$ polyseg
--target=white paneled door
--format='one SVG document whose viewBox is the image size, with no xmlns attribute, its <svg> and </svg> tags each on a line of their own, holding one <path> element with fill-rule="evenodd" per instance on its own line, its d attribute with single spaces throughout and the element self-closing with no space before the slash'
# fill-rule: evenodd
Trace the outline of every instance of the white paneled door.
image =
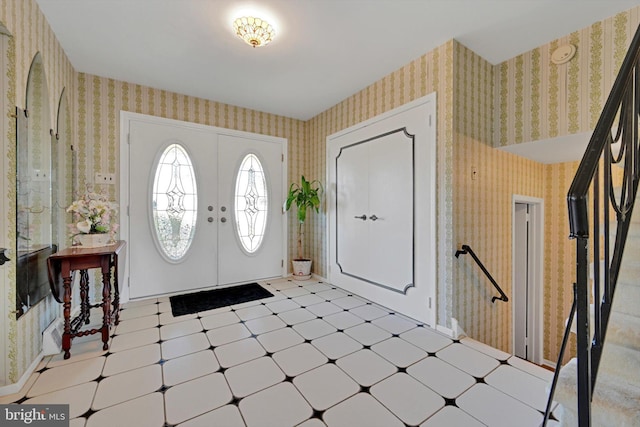
<svg viewBox="0 0 640 427">
<path fill-rule="evenodd" d="M 184 292 L 213 286 L 240 283 L 283 275 L 285 217 L 282 212 L 285 140 L 280 139 L 128 113 L 122 123 L 128 130 L 128 181 L 123 198 L 129 213 L 123 232 L 129 242 L 129 298 L 135 298 Z"/>
<path fill-rule="evenodd" d="M 329 278 L 332 283 L 433 326 L 436 320 L 435 295 L 436 283 L 435 172 L 436 168 L 435 117 L 435 95 L 431 95 L 340 132 L 327 138 L 329 245 Z"/>
</svg>

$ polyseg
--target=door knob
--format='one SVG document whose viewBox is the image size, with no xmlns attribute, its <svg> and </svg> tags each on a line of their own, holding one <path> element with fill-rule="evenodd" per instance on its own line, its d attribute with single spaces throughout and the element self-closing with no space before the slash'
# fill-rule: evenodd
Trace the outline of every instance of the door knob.
<svg viewBox="0 0 640 427">
<path fill-rule="evenodd" d="M 371 215 L 370 218 L 372 221 L 377 221 L 375 220 L 379 219 L 375 214 L 373 215 Z"/>
<path fill-rule="evenodd" d="M 207 207 L 208 211 L 213 211 L 213 206 L 210 205 Z"/>
<path fill-rule="evenodd" d="M 207 219 L 209 223 L 210 221 L 210 223 L 214 221 L 215 220 L 211 217 L 208 217 Z"/>
<path fill-rule="evenodd" d="M 226 221 L 226 218 L 224 217 L 223 217 L 219 220 L 223 223 L 227 222 Z"/>
<path fill-rule="evenodd" d="M 354 218 L 364 220 L 362 221 L 366 221 L 367 217 L 367 216 L 363 214 L 364 215 L 358 216 L 354 216 Z"/>
<path fill-rule="evenodd" d="M 225 212 L 226 211 L 226 207 L 224 206 L 223 206 L 220 208 L 222 212 Z"/>
</svg>

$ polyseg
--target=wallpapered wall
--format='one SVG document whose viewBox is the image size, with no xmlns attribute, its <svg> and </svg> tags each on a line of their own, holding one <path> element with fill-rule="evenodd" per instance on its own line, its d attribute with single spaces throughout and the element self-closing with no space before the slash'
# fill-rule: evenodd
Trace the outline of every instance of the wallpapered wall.
<svg viewBox="0 0 640 427">
<path fill-rule="evenodd" d="M 72 94 L 74 71 L 59 43 L 34 0 L 8 0 L 0 2 L 0 21 L 12 37 L 2 36 L 3 107 L 2 122 L 3 185 L 1 190 L 3 203 L 1 213 L 4 225 L 0 232 L 0 246 L 10 248 L 15 255 L 16 229 L 16 180 L 15 173 L 16 161 L 15 140 L 16 132 L 14 115 L 16 106 L 25 109 L 26 85 L 30 66 L 33 58 L 38 51 L 42 54 L 49 95 L 49 112 L 53 129 L 57 113 L 59 97 L 65 87 Z M 13 312 L 15 305 L 15 262 L 9 262 L 0 269 L 0 292 L 3 302 L 0 309 L 2 318 L 0 336 L 2 361 L 0 367 L 0 385 L 16 382 L 41 351 L 41 332 L 61 311 L 59 305 L 50 297 L 37 305 L 17 321 Z"/>
<path fill-rule="evenodd" d="M 438 283 L 437 293 L 438 305 L 438 324 L 449 325 L 452 309 L 452 255 L 454 248 L 452 220 L 453 216 L 453 190 L 452 185 L 453 167 L 453 51 L 459 44 L 452 40 L 424 55 L 346 99 L 340 103 L 310 120 L 307 124 L 309 131 L 308 147 L 305 156 L 308 160 L 308 169 L 313 178 L 326 182 L 326 138 L 330 135 L 433 92 L 437 93 L 437 173 Z M 311 223 L 311 245 L 316 273 L 327 277 L 327 263 L 326 218 L 324 214 L 314 217 Z"/>
<path fill-rule="evenodd" d="M 0 121 L 3 138 L 2 207 L 0 246 L 15 249 L 15 124 L 12 117 L 14 105 L 23 106 L 30 61 L 38 50 L 43 55 L 50 96 L 52 123 L 57 111 L 57 103 L 62 89 L 66 86 L 72 113 L 73 136 L 78 154 L 78 174 L 81 191 L 95 172 L 119 173 L 119 110 L 124 110 L 282 137 L 289 139 L 289 180 L 297 180 L 301 173 L 325 181 L 326 136 L 433 92 L 437 93 L 438 182 L 438 322 L 448 326 L 453 315 L 472 337 L 504 350 L 510 351 L 510 305 L 490 304 L 485 283 L 461 261 L 452 257 L 458 245 L 470 242 L 486 260 L 499 282 L 511 283 L 511 193 L 545 198 L 545 359 L 554 359 L 570 300 L 570 288 L 573 245 L 567 239 L 565 193 L 577 164 L 542 165 L 491 148 L 590 130 L 598 115 L 614 76 L 640 18 L 639 7 L 547 44 L 494 67 L 452 39 L 306 122 L 267 114 L 142 86 L 75 72 L 34 0 L 8 0 L 0 3 L 0 21 L 13 37 L 2 37 L 2 77 L 5 111 Z M 3 326 L 0 335 L 4 359 L 0 369 L 0 385 L 16 382 L 40 351 L 41 330 L 59 313 L 59 307 L 49 299 L 16 322 L 11 312 L 15 299 L 15 264 L 10 263 L 0 270 L 0 294 L 6 303 L 0 305 Z M 327 276 L 325 216 L 312 215 L 307 242 L 319 275 Z M 578 57 L 565 66 L 549 66 L 548 54 L 567 40 L 578 46 Z M 478 179 L 470 183 L 469 174 L 471 165 L 478 167 Z M 289 250 L 293 253 L 294 221 L 290 221 Z M 116 198 L 117 185 L 106 189 Z"/>
</svg>

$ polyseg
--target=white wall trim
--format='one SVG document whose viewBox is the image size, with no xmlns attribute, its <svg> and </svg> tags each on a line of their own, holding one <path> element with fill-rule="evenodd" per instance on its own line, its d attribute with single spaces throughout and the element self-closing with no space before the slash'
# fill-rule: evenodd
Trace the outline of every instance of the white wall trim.
<svg viewBox="0 0 640 427">
<path fill-rule="evenodd" d="M 19 380 L 15 383 L 1 387 L 0 388 L 0 396 L 4 396 L 17 393 L 21 390 L 37 367 L 44 356 L 41 351 L 38 355 L 25 371 Z"/>
<path fill-rule="evenodd" d="M 539 364 L 543 364 L 544 344 L 544 268 L 544 199 L 521 195 L 514 194 L 512 197 L 512 258 L 511 262 L 512 268 L 512 298 L 514 301 L 517 297 L 513 291 L 513 285 L 515 281 L 515 235 L 514 231 L 515 219 L 515 206 L 517 202 L 530 205 L 530 223 L 532 223 L 535 231 L 531 236 L 532 240 L 533 253 L 531 257 L 533 266 L 529 271 L 530 272 L 529 281 L 535 288 L 534 297 L 531 306 L 534 311 L 534 326 L 531 339 L 531 358 L 533 363 Z M 515 311 L 512 309 L 512 355 L 515 351 Z"/>
</svg>

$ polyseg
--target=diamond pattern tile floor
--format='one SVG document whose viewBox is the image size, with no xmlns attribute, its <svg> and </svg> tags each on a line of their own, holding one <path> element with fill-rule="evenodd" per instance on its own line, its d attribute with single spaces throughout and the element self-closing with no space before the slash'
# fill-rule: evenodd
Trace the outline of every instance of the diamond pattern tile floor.
<svg viewBox="0 0 640 427">
<path fill-rule="evenodd" d="M 71 427 L 129 426 L 188 427 L 216 425 L 234 427 L 301 426 L 306 427 L 363 426 L 492 426 L 537 425 L 542 417 L 541 408 L 546 399 L 544 387 L 547 371 L 471 339 L 452 340 L 429 327 L 325 282 L 297 281 L 284 278 L 260 283 L 274 294 L 272 298 L 174 318 L 167 297 L 131 302 L 123 306 L 120 325 L 114 329 L 110 350 L 103 352 L 89 339 L 73 344 L 71 359 L 65 361 L 58 355 L 43 360 L 23 389 L 13 395 L 0 397 L 0 403 L 70 403 Z"/>
</svg>

